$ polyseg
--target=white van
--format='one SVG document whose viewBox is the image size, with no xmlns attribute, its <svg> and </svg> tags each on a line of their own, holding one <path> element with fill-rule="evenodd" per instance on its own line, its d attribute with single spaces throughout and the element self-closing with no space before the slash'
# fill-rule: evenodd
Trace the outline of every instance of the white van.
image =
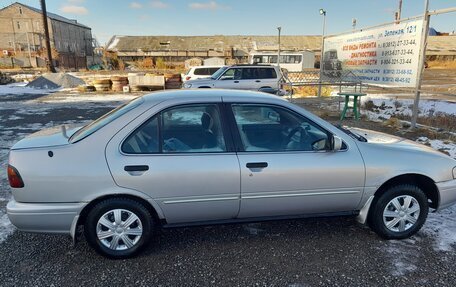
<svg viewBox="0 0 456 287">
<path fill-rule="evenodd" d="M 306 69 L 313 69 L 315 64 L 315 52 L 306 50 L 299 52 L 282 52 L 280 58 L 280 67 L 285 69 L 291 72 L 300 72 Z M 249 62 L 252 64 L 270 64 L 277 65 L 277 53 L 265 52 L 257 52 L 255 53 L 251 53 L 249 57 Z"/>
<path fill-rule="evenodd" d="M 223 66 L 196 66 L 191 68 L 183 75 L 182 76 L 182 82 L 185 82 L 189 80 L 193 80 L 203 78 L 207 78 L 209 77 L 222 67 Z"/>
</svg>

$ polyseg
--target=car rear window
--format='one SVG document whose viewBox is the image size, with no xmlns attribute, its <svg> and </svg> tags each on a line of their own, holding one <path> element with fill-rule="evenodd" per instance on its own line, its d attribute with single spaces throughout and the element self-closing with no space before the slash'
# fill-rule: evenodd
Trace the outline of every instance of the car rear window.
<svg viewBox="0 0 456 287">
<path fill-rule="evenodd" d="M 141 96 L 111 111 L 85 126 L 72 135 L 69 140 L 70 143 L 74 143 L 79 141 L 89 136 L 101 128 L 105 126 L 116 119 L 142 104 L 144 100 Z"/>
</svg>

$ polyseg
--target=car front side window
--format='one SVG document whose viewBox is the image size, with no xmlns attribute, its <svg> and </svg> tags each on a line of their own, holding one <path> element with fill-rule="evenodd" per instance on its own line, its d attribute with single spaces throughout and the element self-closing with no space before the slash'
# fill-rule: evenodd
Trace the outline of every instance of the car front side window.
<svg viewBox="0 0 456 287">
<path fill-rule="evenodd" d="M 236 69 L 229 69 L 221 76 L 220 80 L 238 80 L 241 78 L 242 70 L 240 69 L 234 68 Z"/>
<path fill-rule="evenodd" d="M 288 151 L 322 151 L 330 149 L 330 137 L 328 132 L 304 117 L 281 107 L 267 105 L 241 104 L 232 106 L 232 108 L 244 151 L 248 152 L 251 151 L 277 152 Z"/>
</svg>

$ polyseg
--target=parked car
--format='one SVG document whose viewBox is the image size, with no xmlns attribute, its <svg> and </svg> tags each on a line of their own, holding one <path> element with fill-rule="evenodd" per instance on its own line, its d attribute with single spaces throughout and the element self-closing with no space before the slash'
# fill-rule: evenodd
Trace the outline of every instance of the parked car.
<svg viewBox="0 0 456 287">
<path fill-rule="evenodd" d="M 223 66 L 196 66 L 191 68 L 183 75 L 182 76 L 182 82 L 186 82 L 186 81 L 204 78 L 208 78 Z"/>
<path fill-rule="evenodd" d="M 270 65 L 258 65 L 252 64 L 250 65 L 241 65 L 225 66 L 220 69 L 209 78 L 187 81 L 183 86 L 184 89 L 197 88 L 214 88 L 231 89 L 252 90 L 256 91 L 261 90 L 268 90 L 272 89 L 276 92 L 281 91 L 282 85 L 282 74 L 278 66 Z"/>
<path fill-rule="evenodd" d="M 135 255 L 146 246 L 158 228 L 194 225 L 324 216 L 356 216 L 360 222 L 366 223 L 384 239 L 403 239 L 415 234 L 425 222 L 429 208 L 441 210 L 456 202 L 456 161 L 444 154 L 411 141 L 372 131 L 334 126 L 302 108 L 276 96 L 256 92 L 225 90 L 181 90 L 156 93 L 140 97 L 114 110 L 82 128 L 66 129 L 60 127 L 44 130 L 19 141 L 10 149 L 8 171 L 13 198 L 7 205 L 7 213 L 11 221 L 21 231 L 70 234 L 75 239 L 78 226 L 84 226 L 85 239 L 100 254 L 114 258 L 123 258 Z"/>
</svg>

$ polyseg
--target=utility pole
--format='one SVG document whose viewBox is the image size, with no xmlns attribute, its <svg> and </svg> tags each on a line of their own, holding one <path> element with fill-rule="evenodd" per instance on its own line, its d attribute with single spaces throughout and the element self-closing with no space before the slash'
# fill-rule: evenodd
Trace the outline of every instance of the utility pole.
<svg viewBox="0 0 456 287">
<path fill-rule="evenodd" d="M 325 27 L 326 25 L 326 10 L 322 9 L 320 9 L 319 12 L 323 17 L 323 24 L 321 42 L 321 48 L 320 63 L 319 80 L 318 93 L 318 97 L 321 97 L 322 83 L 323 69 L 324 67 L 323 66 L 324 46 Z"/>
<path fill-rule="evenodd" d="M 425 0 L 424 20 L 421 41 L 420 46 L 420 50 L 419 67 L 417 73 L 417 79 L 415 89 L 415 98 L 413 107 L 413 111 L 411 123 L 411 128 L 416 128 L 417 121 L 419 109 L 420 93 L 421 88 L 426 56 L 427 39 L 429 28 L 429 22 L 430 18 L 429 11 L 429 0 Z"/>
<path fill-rule="evenodd" d="M 55 73 L 56 71 L 52 62 L 52 57 L 50 41 L 47 17 L 46 5 L 45 0 L 40 0 L 42 12 L 44 30 L 45 36 L 45 40 L 47 52 L 48 59 L 47 66 L 48 71 Z"/>
<path fill-rule="evenodd" d="M 281 46 L 281 27 L 277 27 L 278 31 L 278 55 L 277 64 L 280 69 L 280 62 Z"/>
<path fill-rule="evenodd" d="M 398 11 L 396 13 L 396 19 L 395 19 L 399 24 L 399 22 L 401 18 L 402 2 L 402 0 L 399 0 L 399 4 Z"/>
</svg>

